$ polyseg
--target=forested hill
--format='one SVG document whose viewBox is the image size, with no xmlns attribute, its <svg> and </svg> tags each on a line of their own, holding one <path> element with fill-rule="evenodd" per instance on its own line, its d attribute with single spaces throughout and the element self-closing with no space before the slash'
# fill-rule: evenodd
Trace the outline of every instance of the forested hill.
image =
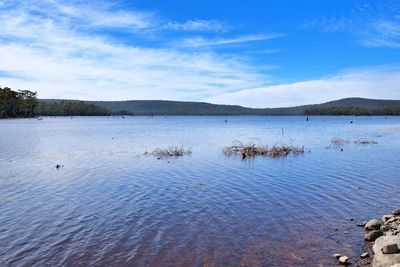
<svg viewBox="0 0 400 267">
<path fill-rule="evenodd" d="M 219 105 L 201 102 L 166 101 L 158 100 L 105 101 L 87 101 L 52 99 L 37 99 L 37 93 L 26 90 L 19 90 L 15 91 L 8 87 L 0 88 L 0 118 L 32 117 L 37 116 L 93 116 L 116 115 L 143 115 L 147 116 L 158 115 L 400 115 L 400 100 L 378 100 L 358 98 L 348 98 L 316 105 L 307 105 L 294 107 L 278 108 L 248 108 L 236 105 Z"/>
<path fill-rule="evenodd" d="M 305 114 L 314 115 L 400 115 L 400 100 L 380 100 L 360 98 L 346 98 L 317 105 L 305 106 Z"/>
<path fill-rule="evenodd" d="M 256 109 L 247 108 L 235 105 L 219 105 L 201 102 L 168 101 L 158 100 L 133 100 L 131 101 L 90 101 L 89 103 L 109 109 L 113 112 L 138 115 L 250 115 L 255 114 Z"/>
<path fill-rule="evenodd" d="M 142 100 L 120 101 L 85 101 L 85 103 L 95 106 L 101 107 L 111 111 L 113 114 L 152 115 L 400 115 L 400 100 L 379 100 L 359 98 L 347 98 L 321 104 L 281 108 L 269 108 L 259 109 L 247 108 L 235 105 L 219 105 L 201 102 L 164 101 L 158 100 Z M 62 101 L 60 100 L 40 100 L 40 102 L 52 103 Z"/>
<path fill-rule="evenodd" d="M 36 115 L 52 116 L 97 115 L 146 115 L 144 116 L 159 115 L 400 115 L 400 100 L 380 100 L 360 98 L 348 98 L 320 104 L 281 108 L 271 108 L 257 109 L 249 108 L 233 105 L 218 105 L 201 102 L 191 102 L 152 100 L 109 101 L 88 101 L 45 99 L 39 100 L 39 104 L 35 110 Z"/>
<path fill-rule="evenodd" d="M 369 108 L 373 108 L 394 107 L 399 107 L 400 103 L 400 100 L 378 100 L 374 99 L 358 98 L 344 98 L 346 99 L 342 99 L 321 104 L 318 106 L 331 107 L 339 106 L 346 107 L 350 107 L 355 106 Z"/>
<path fill-rule="evenodd" d="M 347 98 L 321 104 L 281 108 L 269 108 L 259 109 L 247 108 L 235 105 L 220 105 L 198 102 L 161 101 L 142 101 L 138 100 L 128 101 L 92 101 L 88 103 L 100 106 L 108 109 L 114 112 L 122 112 L 127 114 L 142 115 L 234 115 L 400 115 L 400 100 L 379 100 L 359 98 Z"/>
</svg>

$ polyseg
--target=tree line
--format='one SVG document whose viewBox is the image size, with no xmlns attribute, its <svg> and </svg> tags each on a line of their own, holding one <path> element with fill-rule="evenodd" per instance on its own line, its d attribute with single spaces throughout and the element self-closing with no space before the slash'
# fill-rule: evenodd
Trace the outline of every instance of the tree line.
<svg viewBox="0 0 400 267">
<path fill-rule="evenodd" d="M 396 116 L 400 115 L 400 106 L 392 106 L 377 108 L 372 107 L 368 108 L 364 107 L 358 107 L 354 106 L 346 107 L 336 106 L 338 107 L 318 107 L 312 108 L 305 110 L 305 115 L 344 115 L 367 116 L 383 116 L 381 115 L 390 116 Z"/>
<path fill-rule="evenodd" d="M 37 116 L 94 116 L 111 115 L 112 113 L 109 109 L 91 104 L 86 103 L 83 101 L 68 100 L 54 101 L 39 101 L 37 98 L 37 92 L 33 92 L 28 90 L 19 90 L 15 91 L 8 87 L 0 88 L 0 118 L 31 118 Z"/>
<path fill-rule="evenodd" d="M 44 102 L 40 101 L 37 107 L 36 111 L 37 115 L 44 116 L 101 116 L 112 115 L 112 112 L 106 108 L 83 102 L 85 101 L 69 100 L 62 100 L 60 101 L 48 102 Z"/>
</svg>

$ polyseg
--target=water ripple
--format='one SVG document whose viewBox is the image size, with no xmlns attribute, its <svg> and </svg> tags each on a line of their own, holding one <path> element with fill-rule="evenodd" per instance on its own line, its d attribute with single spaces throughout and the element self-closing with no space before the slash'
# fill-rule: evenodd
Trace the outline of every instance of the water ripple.
<svg viewBox="0 0 400 267">
<path fill-rule="evenodd" d="M 396 161 L 400 153 L 400 132 L 393 130 L 400 127 L 400 118 L 353 118 L 355 125 L 348 125 L 348 117 L 313 118 L 307 126 L 301 117 L 231 117 L 227 126 L 221 117 L 128 118 L 124 120 L 103 118 L 46 118 L 42 121 L 26 120 L 12 120 L 0 121 L 0 182 L 0 266 L 15 266 L 211 266 L 282 266 L 333 265 L 331 254 L 340 250 L 350 256 L 357 256 L 361 253 L 362 234 L 356 223 L 389 210 L 399 201 L 400 167 Z M 292 142 L 305 145 L 311 152 L 299 157 L 242 159 L 222 156 L 221 148 L 237 139 L 268 144 Z M 144 151 L 181 144 L 192 147 L 193 153 L 191 157 L 161 160 L 141 156 Z M 351 143 L 346 145 L 343 150 L 325 148 L 336 135 L 355 140 L 361 138 L 379 138 L 377 146 L 362 146 Z M 56 169 L 55 164 L 62 164 L 64 168 Z M 285 128 L 285 137 L 280 133 Z"/>
</svg>

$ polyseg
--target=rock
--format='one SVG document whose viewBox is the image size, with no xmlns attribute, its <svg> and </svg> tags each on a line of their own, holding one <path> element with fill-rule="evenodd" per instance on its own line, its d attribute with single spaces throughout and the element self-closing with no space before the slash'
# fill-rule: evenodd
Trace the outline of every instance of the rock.
<svg viewBox="0 0 400 267">
<path fill-rule="evenodd" d="M 370 241 L 374 241 L 378 238 L 382 236 L 383 236 L 383 231 L 381 230 L 374 230 L 372 231 L 371 231 L 365 234 L 365 240 Z"/>
<path fill-rule="evenodd" d="M 339 259 L 339 263 L 346 265 L 349 264 L 349 258 L 346 256 L 341 256 Z"/>
<path fill-rule="evenodd" d="M 395 243 L 391 244 L 389 244 L 382 247 L 381 250 L 383 254 L 394 254 L 399 252 L 399 248 L 397 244 Z"/>
<path fill-rule="evenodd" d="M 392 211 L 392 214 L 396 216 L 399 216 L 400 214 L 400 209 L 394 209 L 396 210 Z"/>
<path fill-rule="evenodd" d="M 390 267 L 396 264 L 400 264 L 400 253 L 394 254 L 386 254 L 382 253 L 382 248 L 388 245 L 397 244 L 397 246 L 400 246 L 400 236 L 382 236 L 376 240 L 374 245 L 373 248 L 374 253 L 375 253 L 372 266 L 377 267 Z"/>
<path fill-rule="evenodd" d="M 369 221 L 368 221 L 365 226 L 365 229 L 368 230 L 379 230 L 381 226 L 381 224 L 378 220 L 374 219 L 373 219 Z"/>
<path fill-rule="evenodd" d="M 341 256 L 342 255 L 337 253 L 333 255 L 334 258 L 339 259 Z"/>
<path fill-rule="evenodd" d="M 393 215 L 383 215 L 381 219 L 383 223 L 384 223 L 389 220 L 389 219 L 393 217 Z"/>
<path fill-rule="evenodd" d="M 380 229 L 385 232 L 390 230 L 390 225 L 385 224 L 387 225 L 382 225 Z"/>
<path fill-rule="evenodd" d="M 364 227 L 366 225 L 367 221 L 365 221 L 363 222 L 357 223 L 357 226 L 362 227 Z"/>
<path fill-rule="evenodd" d="M 397 220 L 396 217 L 392 217 L 385 222 L 387 223 L 391 223 Z"/>
<path fill-rule="evenodd" d="M 360 256 L 362 259 L 369 257 L 369 253 L 367 252 L 362 253 Z"/>
</svg>

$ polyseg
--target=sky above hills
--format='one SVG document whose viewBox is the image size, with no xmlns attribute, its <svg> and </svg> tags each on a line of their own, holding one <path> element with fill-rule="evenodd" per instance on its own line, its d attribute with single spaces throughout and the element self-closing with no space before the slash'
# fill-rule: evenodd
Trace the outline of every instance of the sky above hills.
<svg viewBox="0 0 400 267">
<path fill-rule="evenodd" d="M 159 99 L 197 101 L 258 107 L 290 106 L 323 102 L 346 97 L 362 97 L 384 99 L 400 99 L 400 0 L 337 0 L 333 1 L 313 0 L 277 0 L 273 1 L 255 0 L 243 1 L 179 0 L 93 1 L 27 0 L 16 1 L 0 0 L 0 86 L 37 90 L 40 98 L 59 98 L 93 100 Z"/>
</svg>

